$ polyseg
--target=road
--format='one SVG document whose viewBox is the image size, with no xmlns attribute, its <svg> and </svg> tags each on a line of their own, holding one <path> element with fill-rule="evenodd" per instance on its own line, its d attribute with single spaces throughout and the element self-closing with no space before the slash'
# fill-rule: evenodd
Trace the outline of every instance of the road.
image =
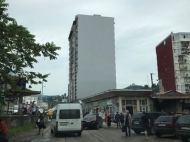
<svg viewBox="0 0 190 142">
<path fill-rule="evenodd" d="M 145 137 L 143 133 L 139 135 L 135 134 L 132 130 L 132 134 L 131 137 L 125 137 L 125 133 L 123 133 L 122 134 L 121 129 L 117 129 L 114 124 L 114 126 L 111 127 L 113 128 L 107 128 L 105 125 L 104 127 L 97 130 L 92 129 L 88 129 L 83 131 L 81 137 L 77 136 L 77 134 L 69 134 L 65 135 L 61 134 L 61 135 L 55 138 L 50 132 L 50 130 L 46 130 L 47 132 L 43 135 L 45 136 L 38 136 L 31 142 L 50 142 L 54 141 L 59 142 L 127 142 L 139 142 L 148 141 L 144 139 L 146 138 Z M 181 142 L 181 140 L 168 135 L 169 136 L 163 136 L 162 138 L 158 138 L 155 136 L 149 136 L 149 142 Z"/>
</svg>

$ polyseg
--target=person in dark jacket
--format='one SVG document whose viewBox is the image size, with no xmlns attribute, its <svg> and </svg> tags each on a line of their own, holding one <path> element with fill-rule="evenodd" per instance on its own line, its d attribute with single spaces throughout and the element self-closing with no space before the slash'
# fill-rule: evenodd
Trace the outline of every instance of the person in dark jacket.
<svg viewBox="0 0 190 142">
<path fill-rule="evenodd" d="M 43 137 L 43 130 L 46 128 L 44 119 L 42 115 L 41 113 L 37 121 L 37 125 L 39 129 L 39 136 L 41 134 Z M 42 130 L 41 131 L 41 129 L 42 129 Z"/>
<path fill-rule="evenodd" d="M 0 142 L 8 142 L 8 137 L 7 132 L 8 134 L 8 128 L 5 122 L 0 118 Z"/>
<path fill-rule="evenodd" d="M 120 119 L 121 125 L 124 125 L 124 116 L 121 112 L 120 114 Z"/>
<path fill-rule="evenodd" d="M 141 117 L 142 123 L 143 128 L 145 132 L 145 139 L 148 140 L 148 130 L 150 126 L 150 119 L 147 114 L 148 113 L 143 112 L 143 116 Z"/>
<path fill-rule="evenodd" d="M 117 114 L 115 116 L 115 120 L 117 124 L 117 129 L 119 125 L 120 128 L 121 127 L 120 122 L 120 116 L 117 111 Z"/>
<path fill-rule="evenodd" d="M 107 117 L 107 126 L 110 127 L 111 127 L 111 117 L 110 113 Z"/>
</svg>

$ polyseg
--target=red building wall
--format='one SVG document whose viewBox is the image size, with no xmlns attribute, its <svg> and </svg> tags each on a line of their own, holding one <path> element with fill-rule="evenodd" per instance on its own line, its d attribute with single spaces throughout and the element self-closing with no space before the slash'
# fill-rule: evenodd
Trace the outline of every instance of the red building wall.
<svg viewBox="0 0 190 142">
<path fill-rule="evenodd" d="M 165 40 L 156 47 L 157 60 L 158 74 L 158 78 L 162 80 L 162 84 L 164 88 L 164 92 L 165 91 L 173 90 L 176 91 L 175 79 L 174 64 L 173 54 L 172 43 L 172 37 L 170 34 Z M 165 45 L 164 43 L 165 41 Z"/>
</svg>

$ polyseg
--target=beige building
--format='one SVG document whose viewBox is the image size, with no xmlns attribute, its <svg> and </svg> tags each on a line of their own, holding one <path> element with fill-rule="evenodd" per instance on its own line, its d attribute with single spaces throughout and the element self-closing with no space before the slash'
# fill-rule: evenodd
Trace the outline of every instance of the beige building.
<svg viewBox="0 0 190 142">
<path fill-rule="evenodd" d="M 85 104 L 85 111 L 89 111 L 99 108 L 99 112 L 110 114 L 115 114 L 116 112 L 120 112 L 125 113 L 126 110 L 129 110 L 132 115 L 134 112 L 145 111 L 154 111 L 154 107 L 152 99 L 150 98 L 152 90 L 137 90 L 119 89 L 112 89 L 114 90 L 109 90 L 92 96 L 82 99 L 82 100 Z"/>
</svg>

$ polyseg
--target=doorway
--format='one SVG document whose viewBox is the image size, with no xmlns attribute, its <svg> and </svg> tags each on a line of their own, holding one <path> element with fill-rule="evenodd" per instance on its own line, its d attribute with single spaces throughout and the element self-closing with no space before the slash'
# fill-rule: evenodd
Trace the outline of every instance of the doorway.
<svg viewBox="0 0 190 142">
<path fill-rule="evenodd" d="M 133 106 L 126 106 L 126 111 L 127 109 L 132 116 L 133 114 Z"/>
</svg>

